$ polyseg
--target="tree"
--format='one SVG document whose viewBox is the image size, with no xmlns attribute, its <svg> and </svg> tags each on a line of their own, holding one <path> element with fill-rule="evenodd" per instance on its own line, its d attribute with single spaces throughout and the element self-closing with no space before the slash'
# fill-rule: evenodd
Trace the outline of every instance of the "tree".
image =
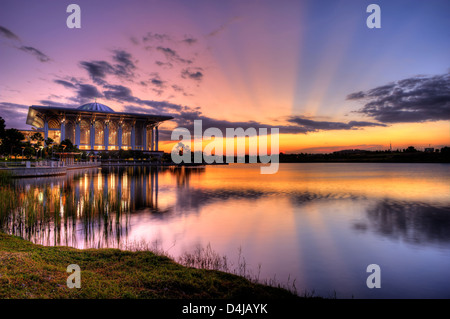
<svg viewBox="0 0 450 319">
<path fill-rule="evenodd" d="M 79 152 L 79 149 L 75 146 L 73 144 L 70 139 L 64 139 L 60 144 L 56 146 L 56 150 L 59 152 Z"/>
<path fill-rule="evenodd" d="M 5 122 L 3 118 L 1 116 L 0 118 L 0 139 L 1 141 L 4 137 L 5 131 Z"/>
<path fill-rule="evenodd" d="M 16 129 L 12 128 L 4 131 L 2 142 L 0 149 L 1 154 L 6 155 L 16 155 L 21 154 L 22 150 L 21 148 L 23 143 L 24 138 L 25 138 L 23 134 Z"/>
<path fill-rule="evenodd" d="M 54 143 L 54 140 L 51 138 L 47 138 L 46 140 L 45 138 L 45 144 L 48 148 L 49 147 Z"/>
<path fill-rule="evenodd" d="M 409 146 L 408 148 L 403 151 L 406 152 L 410 152 L 408 153 L 417 152 L 417 151 L 413 146 Z"/>
</svg>

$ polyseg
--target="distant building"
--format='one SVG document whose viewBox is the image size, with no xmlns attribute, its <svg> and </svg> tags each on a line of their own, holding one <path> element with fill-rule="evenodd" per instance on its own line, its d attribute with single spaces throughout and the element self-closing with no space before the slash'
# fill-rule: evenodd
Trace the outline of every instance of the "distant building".
<svg viewBox="0 0 450 319">
<path fill-rule="evenodd" d="M 434 152 L 434 148 L 430 147 L 426 148 L 423 150 L 428 153 L 433 153 Z"/>
<path fill-rule="evenodd" d="M 35 127 L 39 131 L 41 131 L 45 139 L 50 138 L 59 143 L 63 140 L 68 139 L 81 150 L 97 152 L 99 151 L 118 150 L 140 150 L 150 152 L 159 152 L 159 135 L 158 126 L 164 121 L 172 119 L 174 117 L 167 116 L 132 113 L 124 113 L 116 112 L 109 107 L 99 103 L 89 103 L 76 108 L 67 108 L 43 106 L 30 106 L 29 109 L 26 123 Z"/>
</svg>

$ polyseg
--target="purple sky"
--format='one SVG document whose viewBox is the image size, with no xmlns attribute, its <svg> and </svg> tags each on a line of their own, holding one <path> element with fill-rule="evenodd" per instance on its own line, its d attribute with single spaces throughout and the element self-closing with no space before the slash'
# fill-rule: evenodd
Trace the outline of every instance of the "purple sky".
<svg viewBox="0 0 450 319">
<path fill-rule="evenodd" d="M 81 29 L 68 29 L 66 7 L 72 2 L 3 0 L 0 4 L 0 114 L 6 121 L 7 127 L 28 128 L 25 122 L 28 105 L 46 105 L 75 107 L 96 100 L 118 111 L 143 112 L 174 115 L 176 120 L 165 128 L 170 129 L 178 125 L 189 126 L 192 119 L 201 119 L 209 125 L 221 128 L 244 124 L 281 127 L 285 149 L 295 151 L 327 146 L 337 148 L 358 145 L 369 148 L 385 146 L 389 138 L 397 138 L 399 144 L 409 142 L 406 138 L 412 130 L 426 130 L 432 143 L 448 143 L 450 43 L 449 1 L 439 1 L 198 1 L 75 1 L 81 8 Z M 366 6 L 371 3 L 379 4 L 382 11 L 382 28 L 375 30 L 366 27 Z M 384 141 L 374 137 L 385 134 Z"/>
</svg>

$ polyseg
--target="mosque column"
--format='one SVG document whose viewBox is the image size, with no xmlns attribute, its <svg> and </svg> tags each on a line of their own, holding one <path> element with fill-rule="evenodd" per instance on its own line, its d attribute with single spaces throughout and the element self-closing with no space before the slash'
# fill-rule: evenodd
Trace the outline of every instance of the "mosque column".
<svg viewBox="0 0 450 319">
<path fill-rule="evenodd" d="M 151 151 L 154 151 L 154 128 L 152 125 L 151 130 Z"/>
<path fill-rule="evenodd" d="M 94 150 L 95 146 L 95 120 L 93 121 L 91 121 L 90 128 L 90 145 L 92 150 Z"/>
<path fill-rule="evenodd" d="M 118 131 L 117 135 L 118 141 L 118 149 L 120 150 L 122 147 L 122 123 L 119 123 L 118 126 Z"/>
<path fill-rule="evenodd" d="M 48 120 L 46 117 L 44 120 L 44 139 L 46 140 L 48 137 Z"/>
<path fill-rule="evenodd" d="M 65 119 L 64 117 L 61 121 L 60 134 L 60 141 L 61 143 L 64 139 L 65 141 Z"/>
<path fill-rule="evenodd" d="M 157 125 L 155 128 L 155 141 L 156 151 L 159 151 L 159 130 Z"/>
<path fill-rule="evenodd" d="M 143 149 L 144 151 L 148 149 L 147 142 L 147 127 L 145 124 L 142 131 L 142 143 Z"/>
<path fill-rule="evenodd" d="M 104 144 L 105 150 L 108 150 L 109 142 L 109 122 L 105 122 L 104 127 Z"/>
<path fill-rule="evenodd" d="M 135 150 L 135 123 L 134 120 L 131 126 L 131 149 L 134 150 Z"/>
<path fill-rule="evenodd" d="M 79 148 L 80 146 L 80 122 L 78 119 L 75 124 L 75 146 L 76 144 Z"/>
</svg>

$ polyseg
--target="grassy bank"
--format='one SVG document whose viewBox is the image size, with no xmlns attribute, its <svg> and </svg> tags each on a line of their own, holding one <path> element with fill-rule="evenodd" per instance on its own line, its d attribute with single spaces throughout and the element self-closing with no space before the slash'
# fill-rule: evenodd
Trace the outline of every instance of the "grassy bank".
<svg viewBox="0 0 450 319">
<path fill-rule="evenodd" d="M 286 290 L 254 283 L 242 277 L 218 271 L 192 268 L 180 265 L 168 258 L 146 251 L 131 252 L 114 249 L 95 249 L 81 250 L 65 247 L 51 247 L 36 245 L 18 237 L 0 233 L 0 298 L 174 298 L 178 299 L 207 298 L 296 298 L 297 296 Z M 69 264 L 78 264 L 81 269 L 81 288 L 68 288 L 66 284 L 69 275 L 66 270 Z"/>
</svg>

